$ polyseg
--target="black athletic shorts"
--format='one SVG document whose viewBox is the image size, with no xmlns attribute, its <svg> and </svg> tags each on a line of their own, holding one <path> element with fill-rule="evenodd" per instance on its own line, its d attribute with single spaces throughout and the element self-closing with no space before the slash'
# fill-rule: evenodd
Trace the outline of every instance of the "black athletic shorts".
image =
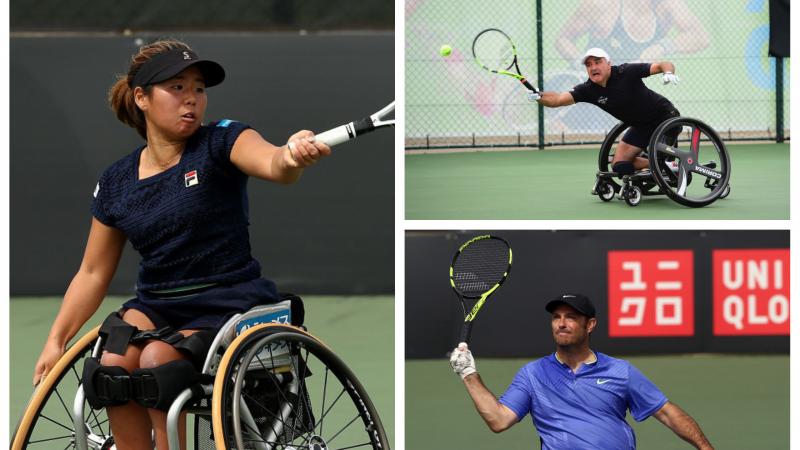
<svg viewBox="0 0 800 450">
<path fill-rule="evenodd" d="M 630 127 L 624 135 L 621 140 L 626 143 L 642 149 L 646 149 L 653 133 L 658 126 L 669 118 L 680 116 L 678 109 L 673 109 L 667 114 L 655 121 Z M 669 132 L 668 140 L 672 145 L 680 132 L 680 128 L 676 127 Z"/>
</svg>

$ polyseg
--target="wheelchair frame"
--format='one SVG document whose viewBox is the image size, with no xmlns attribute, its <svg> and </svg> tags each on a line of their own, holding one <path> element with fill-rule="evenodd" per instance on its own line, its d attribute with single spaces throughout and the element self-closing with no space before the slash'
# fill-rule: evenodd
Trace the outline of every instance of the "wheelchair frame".
<svg viewBox="0 0 800 450">
<path fill-rule="evenodd" d="M 612 171 L 610 166 L 612 150 L 621 134 L 630 126 L 626 123 L 620 122 L 612 128 L 602 143 L 598 159 L 598 173 L 591 193 L 606 202 L 611 201 L 617 195 L 630 206 L 638 206 L 643 196 L 665 195 L 677 203 L 691 207 L 704 207 L 730 194 L 730 157 L 724 143 L 714 129 L 699 120 L 687 117 L 673 117 L 661 123 L 652 134 L 646 152 L 651 168 L 629 175 L 621 175 Z M 685 126 L 691 127 L 689 151 L 685 151 L 667 143 L 667 130 Z M 719 161 L 714 161 L 714 165 L 699 163 L 699 148 L 702 134 L 716 148 Z M 686 190 L 693 177 L 705 177 L 704 185 L 709 191 L 708 195 L 695 198 L 686 195 Z M 666 159 L 676 161 L 678 174 L 672 180 L 667 171 L 671 170 L 663 164 Z"/>
<path fill-rule="evenodd" d="M 360 417 L 364 430 L 356 431 L 374 449 L 389 449 L 388 439 L 379 416 L 365 390 L 354 374 L 332 350 L 303 328 L 287 324 L 264 323 L 253 326 L 236 335 L 235 325 L 242 320 L 254 317 L 263 312 L 257 308 L 235 316 L 222 327 L 212 343 L 203 366 L 203 373 L 214 375 L 214 382 L 185 390 L 174 400 L 167 414 L 169 449 L 180 449 L 178 428 L 181 414 L 187 412 L 195 416 L 194 448 L 200 445 L 198 428 L 203 416 L 210 416 L 215 449 L 219 450 L 227 448 L 269 450 L 280 448 L 295 449 L 295 445 L 278 440 L 291 415 L 309 415 L 311 431 L 298 432 L 297 438 L 314 448 L 325 449 L 329 441 L 338 437 L 342 430 L 327 439 L 322 436 L 324 420 L 335 420 L 334 405 L 326 408 L 324 394 L 322 400 L 322 418 L 314 419 L 314 404 L 305 385 L 309 359 L 324 366 L 324 393 L 329 379 L 340 383 L 341 391 L 335 402 L 348 398 L 353 402 L 346 413 L 348 418 L 356 414 L 344 428 L 350 427 Z M 41 419 L 54 420 L 41 415 L 50 401 L 56 396 L 72 419 L 71 436 L 58 437 L 70 441 L 66 448 L 106 450 L 115 448 L 109 427 L 97 412 L 88 407 L 79 377 L 74 400 L 70 411 L 59 391 L 59 387 L 67 373 L 78 373 L 75 368 L 88 353 L 99 356 L 102 348 L 98 326 L 76 341 L 64 354 L 34 392 L 12 438 L 12 450 L 22 449 L 35 442 L 31 437 Z M 255 415 L 247 404 L 248 394 L 243 394 L 255 373 L 260 367 L 269 378 L 286 382 L 287 390 L 277 389 L 281 397 L 278 413 L 268 420 L 270 427 L 263 430 L 256 424 Z M 210 407 L 185 407 L 192 400 L 209 399 Z M 272 352 L 276 345 L 290 352 L 280 355 L 283 359 L 278 360 Z M 266 349 L 273 364 L 264 363 Z M 292 441 L 297 430 L 290 424 Z M 349 408 L 347 403 L 337 403 L 343 408 Z M 48 436 L 40 442 L 47 442 Z"/>
</svg>

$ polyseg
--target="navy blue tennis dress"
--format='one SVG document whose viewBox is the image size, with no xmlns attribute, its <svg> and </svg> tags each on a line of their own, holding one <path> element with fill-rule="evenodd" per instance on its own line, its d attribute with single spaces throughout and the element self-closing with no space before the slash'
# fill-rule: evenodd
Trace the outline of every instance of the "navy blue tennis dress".
<svg viewBox="0 0 800 450">
<path fill-rule="evenodd" d="M 104 224 L 121 230 L 141 256 L 135 297 L 122 306 L 139 310 L 148 316 L 158 328 L 169 325 L 176 330 L 218 328 L 233 314 L 245 311 L 258 304 L 273 303 L 279 299 L 274 282 L 261 278 L 261 266 L 251 255 L 248 228 L 248 200 L 246 188 L 248 177 L 230 161 L 231 151 L 237 137 L 250 126 L 234 121 L 224 120 L 200 128 L 189 140 L 178 164 L 156 175 L 140 180 L 138 174 L 139 161 L 145 145 L 111 165 L 102 175 L 95 190 L 91 210 L 94 217 Z"/>
</svg>

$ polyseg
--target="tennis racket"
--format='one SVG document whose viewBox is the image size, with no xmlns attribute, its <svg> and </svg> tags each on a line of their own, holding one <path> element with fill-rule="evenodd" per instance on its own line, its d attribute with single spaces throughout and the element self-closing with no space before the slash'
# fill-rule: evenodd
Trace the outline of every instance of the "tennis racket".
<svg viewBox="0 0 800 450">
<path fill-rule="evenodd" d="M 464 321 L 459 342 L 469 342 L 473 320 L 486 301 L 506 279 L 510 271 L 512 262 L 512 252 L 508 242 L 498 236 L 482 235 L 474 238 L 463 244 L 454 255 L 450 269 L 450 283 L 461 303 L 464 316 Z M 473 306 L 468 310 L 467 300 L 476 300 Z"/>
<path fill-rule="evenodd" d="M 490 28 L 482 31 L 474 38 L 472 48 L 473 55 L 476 63 L 486 70 L 493 73 L 510 76 L 520 81 L 529 90 L 535 92 L 539 92 L 521 73 L 519 68 L 516 47 L 511 39 L 507 34 L 500 30 L 495 28 Z M 515 68 L 515 72 L 510 71 Z"/>
<path fill-rule="evenodd" d="M 395 118 L 387 119 L 387 117 L 393 114 L 395 109 L 395 102 L 392 102 L 377 112 L 367 117 L 339 126 L 316 135 L 316 139 L 331 147 L 384 127 L 393 127 L 395 124 Z"/>
</svg>

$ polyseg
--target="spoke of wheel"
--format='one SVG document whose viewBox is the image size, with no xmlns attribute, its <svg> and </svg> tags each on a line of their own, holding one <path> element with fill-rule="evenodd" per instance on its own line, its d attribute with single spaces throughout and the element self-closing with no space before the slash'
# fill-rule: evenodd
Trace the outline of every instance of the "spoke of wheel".
<svg viewBox="0 0 800 450">
<path fill-rule="evenodd" d="M 68 417 L 72 417 L 72 416 L 58 389 L 59 388 L 57 388 L 52 391 L 51 395 L 55 394 L 63 408 Z"/>
<path fill-rule="evenodd" d="M 325 418 L 328 414 L 333 408 L 346 391 L 344 387 L 343 386 L 342 390 L 337 396 L 333 402 L 330 406 L 327 411 L 322 411 L 323 413 L 321 417 L 319 418 L 318 422 L 318 426 L 321 428 Z"/>
<path fill-rule="evenodd" d="M 687 181 L 688 177 L 686 175 L 686 171 L 682 164 L 678 171 L 677 192 L 679 196 L 684 196 L 688 185 Z"/>
<path fill-rule="evenodd" d="M 357 413 L 355 417 L 351 420 L 335 434 L 329 439 L 325 441 L 329 444 L 334 441 L 337 436 L 339 435 L 358 419 L 361 418 L 361 412 Z"/>
<path fill-rule="evenodd" d="M 326 365 L 325 370 L 325 374 L 324 376 L 323 387 L 322 404 L 321 411 L 325 411 L 325 405 L 327 388 L 327 384 L 329 369 Z M 319 434 L 323 436 L 323 425 L 324 424 L 320 423 Z"/>
<path fill-rule="evenodd" d="M 298 393 L 301 400 L 304 404 L 308 414 L 311 414 L 312 410 L 308 399 L 307 392 L 304 390 L 306 386 L 305 381 L 308 371 L 308 360 L 309 350 L 305 347 L 305 356 L 303 360 L 303 372 L 300 376 L 299 381 L 299 386 Z M 303 355 L 297 355 L 302 359 Z M 298 362 L 299 365 L 299 359 Z"/>
<path fill-rule="evenodd" d="M 353 445 L 345 447 L 339 447 L 335 449 L 330 449 L 330 448 L 327 450 L 344 450 L 362 447 L 368 446 L 370 447 L 373 445 L 369 442 L 366 443 Z"/>
<path fill-rule="evenodd" d="M 67 439 L 71 439 L 73 434 L 69 434 L 69 435 L 53 437 L 31 441 L 28 442 L 27 445 L 35 444 L 54 441 L 57 440 Z"/>
<path fill-rule="evenodd" d="M 74 429 L 70 428 L 63 424 L 43 414 L 40 414 L 40 417 L 45 419 L 61 427 L 70 432 L 74 431 L 72 430 Z"/>
<path fill-rule="evenodd" d="M 691 131 L 691 139 L 690 150 L 694 156 L 696 162 L 699 157 L 700 135 L 700 130 L 696 126 L 692 126 Z"/>
</svg>

